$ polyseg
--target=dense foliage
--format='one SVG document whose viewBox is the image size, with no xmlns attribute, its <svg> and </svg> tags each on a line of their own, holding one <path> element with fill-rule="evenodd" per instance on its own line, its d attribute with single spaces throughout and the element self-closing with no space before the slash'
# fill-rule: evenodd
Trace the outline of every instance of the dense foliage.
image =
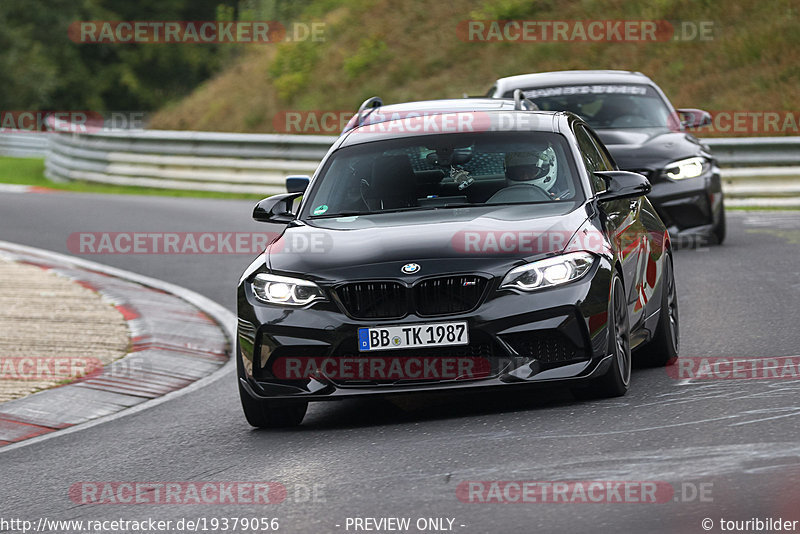
<svg viewBox="0 0 800 534">
<path fill-rule="evenodd" d="M 236 45 L 202 44 L 84 44 L 71 41 L 67 34 L 71 23 L 78 21 L 193 21 L 259 19 L 268 20 L 288 17 L 305 2 L 282 0 L 1 0 L 0 5 L 0 70 L 3 82 L 0 86 L 0 110 L 88 110 L 102 112 L 113 110 L 153 110 L 189 92 L 221 68 L 240 52 Z"/>
</svg>

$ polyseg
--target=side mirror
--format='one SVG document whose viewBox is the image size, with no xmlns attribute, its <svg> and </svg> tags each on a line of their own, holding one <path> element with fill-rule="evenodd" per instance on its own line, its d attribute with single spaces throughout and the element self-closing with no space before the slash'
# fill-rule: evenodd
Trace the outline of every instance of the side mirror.
<svg viewBox="0 0 800 534">
<path fill-rule="evenodd" d="M 293 175 L 286 177 L 285 181 L 287 192 L 292 193 L 298 192 L 300 193 L 304 193 L 308 186 L 310 182 L 310 177 L 305 175 Z"/>
<path fill-rule="evenodd" d="M 593 174 L 600 177 L 607 183 L 607 190 L 598 194 L 598 201 L 603 202 L 644 196 L 651 191 L 652 187 L 650 183 L 646 177 L 640 174 L 626 171 L 598 171 Z"/>
<path fill-rule="evenodd" d="M 295 199 L 302 195 L 302 191 L 276 195 L 266 198 L 258 202 L 253 211 L 253 219 L 259 222 L 267 222 L 281 224 L 287 224 L 295 220 L 296 216 L 292 211 L 292 204 Z"/>
<path fill-rule="evenodd" d="M 712 124 L 712 118 L 711 114 L 704 110 L 689 108 L 684 109 L 678 109 L 676 110 L 680 118 L 681 125 L 686 129 L 698 128 Z"/>
</svg>

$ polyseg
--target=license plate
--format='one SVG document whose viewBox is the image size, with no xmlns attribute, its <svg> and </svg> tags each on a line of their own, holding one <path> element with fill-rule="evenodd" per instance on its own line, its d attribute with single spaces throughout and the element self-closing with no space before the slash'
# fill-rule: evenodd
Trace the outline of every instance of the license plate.
<svg viewBox="0 0 800 534">
<path fill-rule="evenodd" d="M 449 323 L 437 323 L 369 328 L 362 328 L 358 329 L 359 339 L 359 351 L 364 352 L 395 349 L 460 345 L 469 344 L 467 322 L 451 322 Z"/>
</svg>

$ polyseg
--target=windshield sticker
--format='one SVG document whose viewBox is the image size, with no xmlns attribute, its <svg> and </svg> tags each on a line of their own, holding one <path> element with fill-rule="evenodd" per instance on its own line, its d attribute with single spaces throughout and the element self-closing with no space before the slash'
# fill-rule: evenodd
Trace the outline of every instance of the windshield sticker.
<svg viewBox="0 0 800 534">
<path fill-rule="evenodd" d="M 321 215 L 327 212 L 329 208 L 328 207 L 327 205 L 321 205 L 314 209 L 313 214 L 314 215 Z"/>
<path fill-rule="evenodd" d="M 648 87 L 637 85 L 583 85 L 579 86 L 566 86 L 524 90 L 523 93 L 526 98 L 561 96 L 584 94 L 615 94 L 644 95 L 648 94 Z"/>
</svg>

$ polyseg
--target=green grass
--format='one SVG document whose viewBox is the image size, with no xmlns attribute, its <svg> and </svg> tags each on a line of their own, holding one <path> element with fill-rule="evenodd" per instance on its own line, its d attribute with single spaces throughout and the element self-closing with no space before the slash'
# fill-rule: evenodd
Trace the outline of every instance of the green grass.
<svg viewBox="0 0 800 534">
<path fill-rule="evenodd" d="M 85 193 L 119 194 L 209 198 L 232 199 L 249 199 L 258 200 L 270 195 L 180 190 L 112 185 L 81 181 L 77 181 L 62 183 L 50 181 L 44 176 L 44 160 L 37 158 L 24 158 L 0 157 L 0 183 L 34 186 L 58 190 Z"/>
<path fill-rule="evenodd" d="M 280 119 L 286 110 L 355 111 L 364 99 L 379 94 L 385 103 L 484 94 L 496 78 L 520 73 L 576 69 L 626 69 L 642 71 L 661 85 L 676 107 L 695 107 L 712 111 L 792 111 L 795 116 L 800 95 L 800 9 L 796 0 L 731 0 L 725 3 L 712 0 L 453 0 L 446 2 L 371 0 L 311 0 L 300 20 L 325 22 L 325 40 L 289 42 L 245 49 L 226 68 L 181 101 L 171 102 L 152 118 L 151 128 L 248 132 L 273 132 L 287 129 Z M 712 35 L 709 40 L 642 42 L 469 42 L 459 30 L 459 24 L 471 19 L 484 20 L 509 19 L 534 20 L 652 20 L 712 24 Z M 711 135 L 707 131 L 697 132 L 703 138 Z"/>
</svg>

